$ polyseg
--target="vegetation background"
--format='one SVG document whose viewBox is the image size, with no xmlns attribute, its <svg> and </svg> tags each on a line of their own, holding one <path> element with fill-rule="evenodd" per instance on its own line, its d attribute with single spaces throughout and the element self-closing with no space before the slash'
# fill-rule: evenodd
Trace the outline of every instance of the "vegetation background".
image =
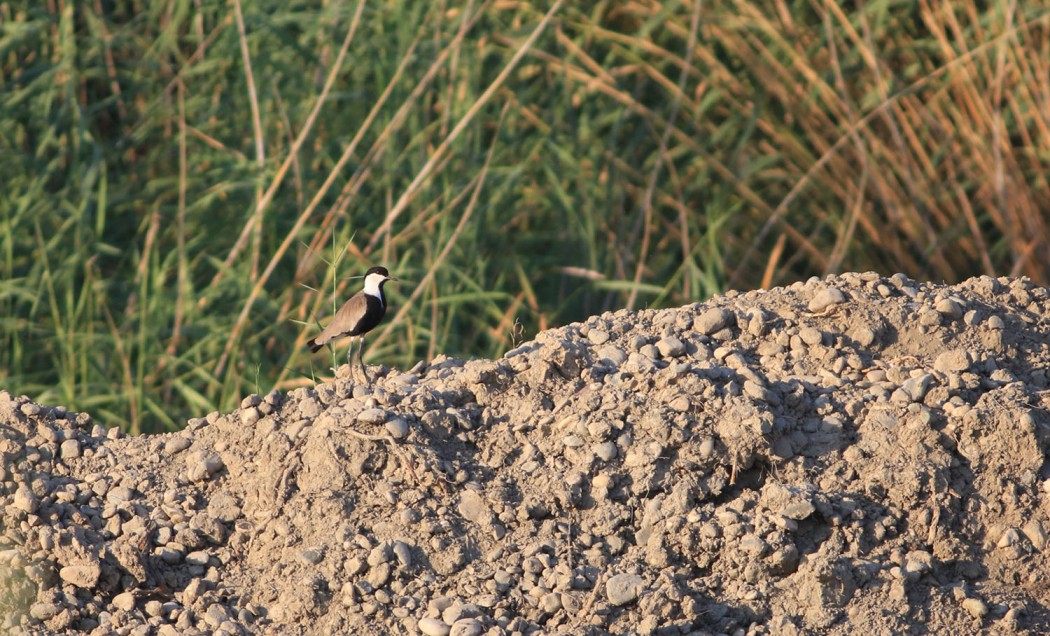
<svg viewBox="0 0 1050 636">
<path fill-rule="evenodd" d="M 404 367 L 435 355 L 496 356 L 542 329 L 607 310 L 689 304 L 729 288 L 765 287 L 845 270 L 903 272 L 917 278 L 956 281 L 978 274 L 1029 276 L 1041 283 L 1050 281 L 1050 1 L 902 0 L 659 0 L 530 2 L 521 0 L 6 0 L 0 11 L 0 387 L 63 405 L 134 432 L 177 428 L 186 417 L 233 407 L 244 394 L 304 385 L 328 373 L 334 354 L 310 356 L 303 343 L 360 281 L 349 277 L 382 263 L 406 281 L 389 288 L 394 311 L 366 350 L 369 361 Z"/>
</svg>

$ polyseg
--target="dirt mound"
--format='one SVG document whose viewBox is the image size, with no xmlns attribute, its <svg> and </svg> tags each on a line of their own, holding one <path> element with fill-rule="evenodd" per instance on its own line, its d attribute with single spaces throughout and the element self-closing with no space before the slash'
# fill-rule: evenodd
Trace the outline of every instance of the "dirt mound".
<svg viewBox="0 0 1050 636">
<path fill-rule="evenodd" d="M 91 417 L 0 394 L 1 495 L 0 610 L 7 633 L 232 634 L 682 634 L 905 633 L 918 624 L 933 634 L 1050 632 L 1047 550 L 1050 504 L 1048 385 L 1050 314 L 1047 291 L 1026 280 L 979 278 L 951 287 L 853 273 L 766 292 L 730 293 L 705 303 L 670 310 L 611 313 L 547 332 L 494 361 L 439 358 L 404 372 L 376 368 L 371 388 L 341 377 L 307 390 L 247 397 L 236 412 L 193 420 L 178 434 L 126 439 L 93 423 Z"/>
</svg>

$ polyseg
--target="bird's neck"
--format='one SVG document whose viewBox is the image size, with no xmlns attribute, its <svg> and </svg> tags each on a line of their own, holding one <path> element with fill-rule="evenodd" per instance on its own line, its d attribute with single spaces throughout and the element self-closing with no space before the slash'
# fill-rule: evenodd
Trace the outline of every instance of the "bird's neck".
<svg viewBox="0 0 1050 636">
<path fill-rule="evenodd" d="M 370 276 L 365 279 L 364 293 L 379 299 L 383 306 L 385 307 L 385 296 L 383 290 L 383 285 L 386 281 L 380 277 L 373 278 Z"/>
</svg>

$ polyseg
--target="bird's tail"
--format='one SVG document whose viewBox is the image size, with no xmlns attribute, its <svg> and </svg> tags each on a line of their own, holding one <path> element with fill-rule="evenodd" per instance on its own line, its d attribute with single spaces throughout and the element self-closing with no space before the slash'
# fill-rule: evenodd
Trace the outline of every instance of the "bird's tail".
<svg viewBox="0 0 1050 636">
<path fill-rule="evenodd" d="M 308 344 L 312 353 L 315 353 L 321 349 L 324 345 L 318 343 L 316 339 L 313 340 L 309 341 L 308 340 Z"/>
</svg>

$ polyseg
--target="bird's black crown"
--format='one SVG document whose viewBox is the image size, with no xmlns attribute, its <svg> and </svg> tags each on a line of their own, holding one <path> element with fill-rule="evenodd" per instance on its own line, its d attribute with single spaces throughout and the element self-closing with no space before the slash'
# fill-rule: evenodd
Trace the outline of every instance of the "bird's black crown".
<svg viewBox="0 0 1050 636">
<path fill-rule="evenodd" d="M 388 271 L 385 267 L 379 266 L 370 268 L 365 275 L 366 276 L 373 274 L 379 274 L 385 277 L 389 277 Z"/>
</svg>

